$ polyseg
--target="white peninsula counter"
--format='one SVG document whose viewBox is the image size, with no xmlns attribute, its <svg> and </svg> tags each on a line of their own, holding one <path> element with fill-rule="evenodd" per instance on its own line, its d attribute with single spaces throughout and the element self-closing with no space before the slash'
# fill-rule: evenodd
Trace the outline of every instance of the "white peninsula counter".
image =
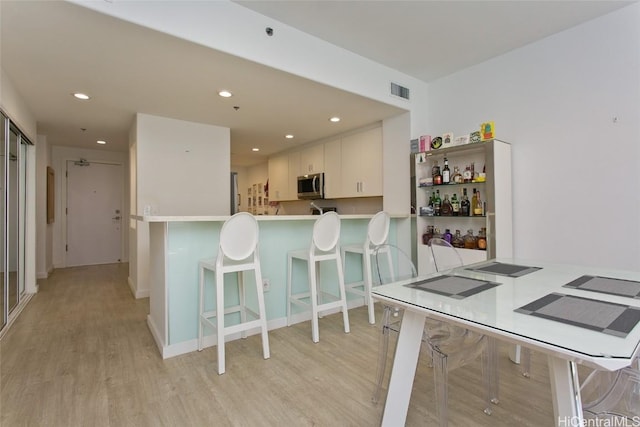
<svg viewBox="0 0 640 427">
<path fill-rule="evenodd" d="M 221 226 L 230 216 L 132 216 L 132 219 L 149 224 L 149 287 L 150 309 L 147 322 L 163 358 L 170 357 L 197 350 L 198 302 L 198 260 L 212 256 L 217 250 Z M 286 326 L 286 296 L 287 250 L 309 247 L 314 222 L 319 217 L 310 215 L 284 215 L 280 216 L 256 216 L 259 226 L 259 246 L 263 279 L 269 279 L 270 289 L 264 293 L 269 330 Z M 341 245 L 364 243 L 368 223 L 372 215 L 341 215 Z M 392 215 L 389 241 L 411 251 L 411 238 L 410 215 Z M 347 282 L 361 280 L 361 260 L 351 256 L 346 260 L 345 277 Z M 335 271 L 321 269 L 322 281 L 329 284 L 336 282 Z M 301 266 L 294 266 L 294 280 L 306 281 L 306 270 Z M 350 307 L 362 305 L 364 299 L 348 294 Z M 212 331 L 205 331 L 205 346 L 214 345 L 215 341 Z M 206 275 L 208 292 L 212 292 L 213 275 Z M 302 312 L 294 321 L 308 320 L 309 316 Z M 234 300 L 231 294 L 228 304 Z"/>
</svg>

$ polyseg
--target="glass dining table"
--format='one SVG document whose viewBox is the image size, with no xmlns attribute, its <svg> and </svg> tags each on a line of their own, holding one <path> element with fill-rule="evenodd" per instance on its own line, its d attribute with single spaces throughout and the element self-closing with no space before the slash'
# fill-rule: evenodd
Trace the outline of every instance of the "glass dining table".
<svg viewBox="0 0 640 427">
<path fill-rule="evenodd" d="M 442 272 L 380 286 L 373 289 L 373 296 L 377 301 L 404 309 L 382 422 L 382 426 L 397 426 L 405 423 L 426 317 L 451 323 L 509 343 L 520 345 L 547 355 L 556 426 L 584 425 L 579 383 L 576 364 L 583 364 L 596 369 L 614 371 L 630 366 L 640 350 L 640 272 L 626 271 L 514 259 L 494 259 Z"/>
</svg>

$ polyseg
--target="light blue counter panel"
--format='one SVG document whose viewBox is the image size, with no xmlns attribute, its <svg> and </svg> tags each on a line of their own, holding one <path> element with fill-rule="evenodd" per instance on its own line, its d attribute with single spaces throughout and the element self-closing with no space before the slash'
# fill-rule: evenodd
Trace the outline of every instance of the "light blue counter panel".
<svg viewBox="0 0 640 427">
<path fill-rule="evenodd" d="M 198 314 L 198 261 L 203 258 L 209 258 L 217 251 L 220 232 L 223 221 L 195 221 L 191 222 L 168 222 L 166 282 L 167 291 L 168 329 L 168 345 L 176 344 L 197 338 Z M 259 222 L 259 247 L 261 260 L 262 276 L 270 280 L 270 290 L 264 294 L 268 320 L 286 318 L 286 302 L 287 254 L 288 250 L 308 248 L 311 242 L 314 220 L 265 220 Z M 365 239 L 369 219 L 342 219 L 340 244 L 362 244 Z M 329 263 L 323 263 L 320 273 L 322 285 L 329 291 L 337 290 L 337 276 L 335 266 Z M 299 262 L 294 264 L 294 291 L 307 289 L 307 271 L 305 263 Z M 238 303 L 235 273 L 225 277 L 225 305 L 232 305 Z M 362 274 L 361 259 L 357 257 L 348 257 L 346 268 L 347 281 L 361 280 Z M 206 273 L 205 292 L 206 309 L 212 309 L 215 302 L 213 284 L 215 279 L 213 273 Z M 248 304 L 256 308 L 253 272 L 245 275 L 245 286 Z M 391 243 L 396 243 L 396 228 L 393 219 L 389 239 Z M 226 316 L 226 322 L 238 322 L 237 318 Z M 206 329 L 205 334 L 209 335 L 213 332 Z"/>
<path fill-rule="evenodd" d="M 198 261 L 203 258 L 211 257 L 217 250 L 222 222 L 169 222 L 168 227 L 167 257 L 168 261 L 167 270 L 169 344 L 173 344 L 197 337 L 198 308 Z"/>
</svg>

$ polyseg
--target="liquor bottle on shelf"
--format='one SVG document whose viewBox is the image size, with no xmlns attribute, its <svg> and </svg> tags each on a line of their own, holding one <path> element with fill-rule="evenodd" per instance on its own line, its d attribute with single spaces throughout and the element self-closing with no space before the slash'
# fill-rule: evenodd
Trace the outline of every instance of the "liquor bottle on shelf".
<svg viewBox="0 0 640 427">
<path fill-rule="evenodd" d="M 459 184 L 463 182 L 463 178 L 462 174 L 461 174 L 458 166 L 454 166 L 454 169 L 453 174 L 451 178 L 451 182 L 453 182 L 457 184 Z"/>
<path fill-rule="evenodd" d="M 465 188 L 464 187 L 463 192 L 462 200 L 460 204 L 460 215 L 463 216 L 470 216 L 470 203 L 468 199 L 467 193 L 467 189 Z"/>
<path fill-rule="evenodd" d="M 482 227 L 479 232 L 478 234 L 477 241 L 477 248 L 481 250 L 486 250 L 487 248 L 486 233 L 486 228 Z"/>
<path fill-rule="evenodd" d="M 434 208 L 434 215 L 436 216 L 440 216 L 441 214 L 441 200 L 439 192 L 439 190 L 436 190 L 434 198 L 433 206 Z"/>
<path fill-rule="evenodd" d="M 440 211 L 442 216 L 450 216 L 453 214 L 453 210 L 451 202 L 450 202 L 448 194 L 444 194 L 444 199 L 442 202 Z"/>
<path fill-rule="evenodd" d="M 433 185 L 441 185 L 442 183 L 442 176 L 440 168 L 436 159 L 432 168 L 432 179 Z"/>
<path fill-rule="evenodd" d="M 445 156 L 444 161 L 444 167 L 442 171 L 442 184 L 449 184 L 450 182 L 451 174 L 450 176 L 450 171 L 448 163 L 448 160 Z"/>
<path fill-rule="evenodd" d="M 460 212 L 460 204 L 457 198 L 457 197 L 456 193 L 454 193 L 451 199 L 452 211 L 452 215 L 455 216 L 459 216 Z"/>
<path fill-rule="evenodd" d="M 476 187 L 475 189 L 474 187 L 472 191 L 473 193 L 470 205 L 470 211 L 469 215 L 472 216 L 477 215 L 475 214 L 475 210 L 477 199 Z"/>
<path fill-rule="evenodd" d="M 476 193 L 475 198 L 475 202 L 473 206 L 473 212 L 475 216 L 480 216 L 484 215 L 484 208 L 482 200 L 481 199 L 480 192 L 479 189 Z"/>
<path fill-rule="evenodd" d="M 471 169 L 471 166 L 467 165 L 463 173 L 463 181 L 464 183 L 468 183 L 472 182 L 473 177 L 473 173 Z"/>
<path fill-rule="evenodd" d="M 473 230 L 469 229 L 466 234 L 464 238 L 464 248 L 467 249 L 476 249 L 477 245 L 477 241 L 475 236 L 473 234 Z"/>
<path fill-rule="evenodd" d="M 456 247 L 457 248 L 464 248 L 464 239 L 462 235 L 461 234 L 460 230 L 456 230 L 456 231 L 452 239 L 452 246 Z"/>
<path fill-rule="evenodd" d="M 444 240 L 451 244 L 452 242 L 453 237 L 449 229 L 445 229 L 445 234 L 444 232 L 442 236 L 443 240 Z"/>
<path fill-rule="evenodd" d="M 423 244 L 427 245 L 429 241 L 433 236 L 434 230 L 434 226 L 432 225 L 428 225 L 425 231 L 422 236 L 422 240 Z"/>
</svg>

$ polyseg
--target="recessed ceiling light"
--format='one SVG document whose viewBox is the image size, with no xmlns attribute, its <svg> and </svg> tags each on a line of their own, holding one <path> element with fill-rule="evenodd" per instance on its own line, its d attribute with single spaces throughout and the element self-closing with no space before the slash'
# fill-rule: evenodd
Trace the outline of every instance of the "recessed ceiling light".
<svg viewBox="0 0 640 427">
<path fill-rule="evenodd" d="M 288 139 L 293 139 L 294 137 L 294 135 L 290 134 L 285 135 L 285 138 Z"/>
<path fill-rule="evenodd" d="M 333 117 L 332 117 L 328 120 L 334 123 L 340 122 L 340 117 L 335 116 Z"/>
<path fill-rule="evenodd" d="M 232 96 L 232 93 L 226 90 L 222 90 L 218 92 L 218 94 L 219 96 L 227 98 Z"/>
<path fill-rule="evenodd" d="M 252 151 L 256 152 L 259 151 L 259 148 L 252 148 Z"/>
<path fill-rule="evenodd" d="M 89 100 L 90 98 L 91 97 L 83 93 L 74 93 L 73 96 L 78 99 L 83 100 Z"/>
<path fill-rule="evenodd" d="M 97 144 L 105 145 L 107 142 L 103 140 L 99 140 L 95 142 L 97 142 Z"/>
</svg>

